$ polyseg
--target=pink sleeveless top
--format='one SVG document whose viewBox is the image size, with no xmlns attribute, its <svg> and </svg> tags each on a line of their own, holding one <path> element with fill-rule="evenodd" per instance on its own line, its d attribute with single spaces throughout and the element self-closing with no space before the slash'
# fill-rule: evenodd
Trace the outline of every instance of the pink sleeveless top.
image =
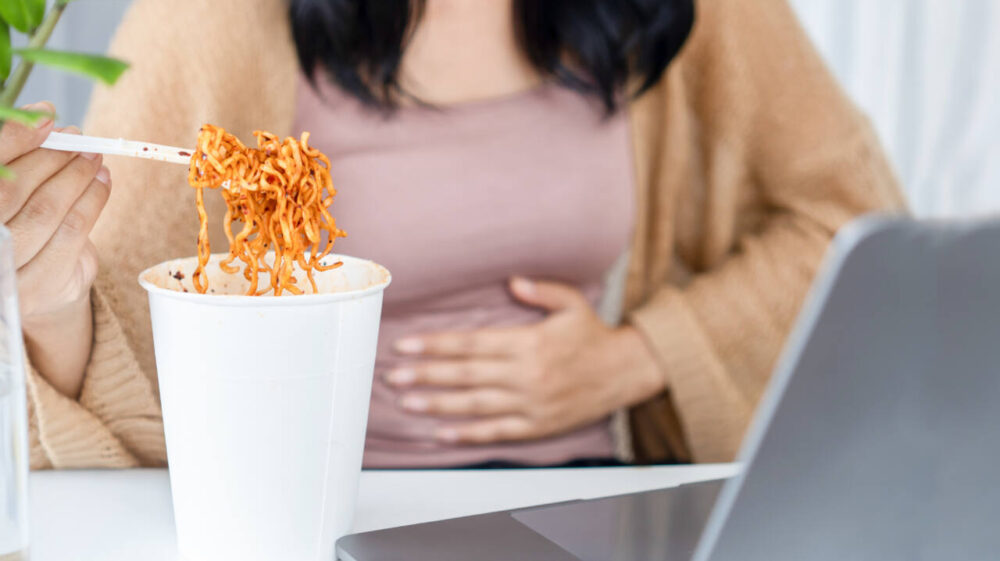
<svg viewBox="0 0 1000 561">
<path fill-rule="evenodd" d="M 543 312 L 517 304 L 506 290 L 511 275 L 568 282 L 580 288 L 595 306 L 603 296 L 603 277 L 629 245 L 634 211 L 633 174 L 626 117 L 620 112 L 608 119 L 590 99 L 551 84 L 506 97 L 439 108 L 407 107 L 388 117 L 367 109 L 335 87 L 323 86 L 322 100 L 303 79 L 300 85 L 294 132 L 311 131 L 311 144 L 330 156 L 337 195 L 331 211 L 349 237 L 336 242 L 336 252 L 371 259 L 389 268 L 394 280 L 385 295 L 364 461 L 368 468 L 447 467 L 497 460 L 537 465 L 559 464 L 577 458 L 612 457 L 613 444 L 607 419 L 551 438 L 483 446 L 453 445 L 432 440 L 440 419 L 407 413 L 397 406 L 400 393 L 381 380 L 386 371 L 406 362 L 392 351 L 393 342 L 408 335 L 534 323 L 544 318 Z"/>
</svg>

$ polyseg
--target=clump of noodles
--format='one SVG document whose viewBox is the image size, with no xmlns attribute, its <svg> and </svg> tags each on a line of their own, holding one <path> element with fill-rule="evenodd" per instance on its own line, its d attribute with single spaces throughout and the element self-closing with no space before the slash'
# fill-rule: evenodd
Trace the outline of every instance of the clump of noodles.
<svg viewBox="0 0 1000 561">
<path fill-rule="evenodd" d="M 229 243 L 229 256 L 218 264 L 227 273 L 239 273 L 238 259 L 243 265 L 243 275 L 250 282 L 247 295 L 262 295 L 272 291 L 277 297 L 286 291 L 292 294 L 302 294 L 295 277 L 295 264 L 307 276 L 312 290 L 316 292 L 314 271 L 325 271 L 341 266 L 341 262 L 324 265 L 321 260 L 329 254 L 336 239 L 346 235 L 336 224 L 328 209 L 336 193 L 330 175 L 330 161 L 324 154 L 308 145 L 309 133 L 304 132 L 299 140 L 289 137 L 282 140 L 270 133 L 256 130 L 257 148 L 246 147 L 238 138 L 217 126 L 206 125 L 201 128 L 189 170 L 189 184 L 195 188 L 200 228 L 198 238 L 198 266 L 191 279 L 198 293 L 204 293 L 209 289 L 204 269 L 210 258 L 207 216 L 204 205 L 204 189 L 219 189 L 226 204 L 224 227 Z M 269 275 L 269 286 L 258 287 L 261 272 Z M 234 232 L 236 223 L 243 224 Z"/>
</svg>

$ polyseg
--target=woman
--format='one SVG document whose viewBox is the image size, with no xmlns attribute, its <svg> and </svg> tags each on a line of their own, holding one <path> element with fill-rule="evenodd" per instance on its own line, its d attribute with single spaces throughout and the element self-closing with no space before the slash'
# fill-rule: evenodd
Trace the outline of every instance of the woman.
<svg viewBox="0 0 1000 561">
<path fill-rule="evenodd" d="M 336 249 L 381 261 L 395 274 L 386 298 L 365 459 L 368 467 L 607 463 L 635 452 L 642 461 L 731 460 L 825 247 L 838 227 L 862 212 L 902 209 L 902 200 L 870 128 L 834 83 L 783 0 L 666 1 L 464 1 L 264 0 L 136 1 L 111 48 L 134 65 L 115 88 L 95 93 L 87 129 L 89 133 L 189 146 L 202 122 L 218 123 L 245 139 L 258 127 L 284 135 L 310 129 L 314 145 L 331 155 L 338 194 L 332 210 L 349 235 Z M 32 460 L 35 467 L 158 465 L 164 456 L 146 299 L 135 283 L 136 272 L 153 263 L 193 253 L 197 224 L 184 170 L 162 164 L 108 159 L 118 186 L 91 235 L 102 259 L 95 289 L 89 294 L 94 334 L 78 327 L 62 345 L 30 331 Z M 627 259 L 622 321 L 608 328 L 594 311 L 600 300 L 613 301 L 603 277 L 619 259 Z M 220 224 L 221 202 L 210 196 L 214 224 Z M 630 410 L 629 425 L 615 412 Z"/>
</svg>

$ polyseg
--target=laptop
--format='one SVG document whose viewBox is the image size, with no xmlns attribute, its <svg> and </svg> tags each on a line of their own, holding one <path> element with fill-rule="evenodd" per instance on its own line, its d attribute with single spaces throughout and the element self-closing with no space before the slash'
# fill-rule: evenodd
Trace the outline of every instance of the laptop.
<svg viewBox="0 0 1000 561">
<path fill-rule="evenodd" d="M 835 239 L 745 437 L 740 456 L 742 471 L 732 478 L 634 494 L 514 510 L 350 535 L 338 540 L 337 553 L 343 561 L 543 560 L 548 561 L 758 561 L 768 560 L 851 561 L 987 560 L 1000 558 L 1000 264 L 1000 220 L 970 223 L 928 223 L 869 217 L 847 226 Z"/>
</svg>

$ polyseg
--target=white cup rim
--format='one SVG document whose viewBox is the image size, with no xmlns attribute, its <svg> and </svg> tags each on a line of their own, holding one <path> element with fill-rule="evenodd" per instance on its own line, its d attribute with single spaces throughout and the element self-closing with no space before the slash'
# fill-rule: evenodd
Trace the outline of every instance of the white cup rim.
<svg viewBox="0 0 1000 561">
<path fill-rule="evenodd" d="M 188 292 L 179 291 L 161 287 L 145 278 L 149 273 L 167 263 L 181 261 L 185 259 L 171 259 L 144 269 L 138 276 L 138 282 L 148 293 L 173 299 L 204 305 L 252 307 L 285 307 L 306 306 L 332 302 L 362 298 L 383 291 L 392 281 L 391 275 L 386 268 L 370 260 L 339 254 L 330 254 L 324 260 L 342 260 L 346 263 L 350 262 L 373 265 L 383 276 L 381 281 L 361 289 L 349 290 L 317 294 L 307 294 L 280 296 L 258 296 Z M 229 255 L 220 253 L 211 255 L 212 260 Z"/>
</svg>

